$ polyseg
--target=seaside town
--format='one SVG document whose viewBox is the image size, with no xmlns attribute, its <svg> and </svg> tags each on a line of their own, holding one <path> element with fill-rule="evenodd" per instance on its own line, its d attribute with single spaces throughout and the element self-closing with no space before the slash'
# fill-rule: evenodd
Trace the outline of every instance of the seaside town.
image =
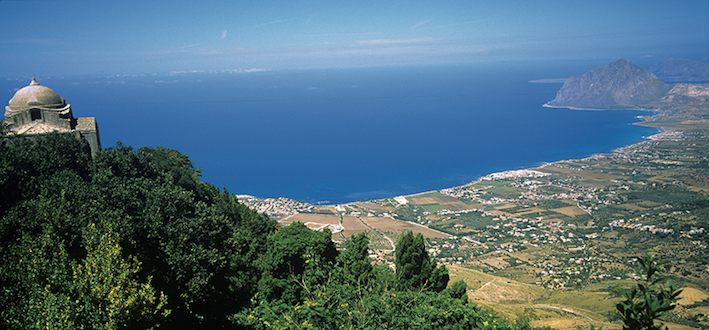
<svg viewBox="0 0 709 330">
<path fill-rule="evenodd" d="M 706 146 L 678 132 L 666 132 L 654 136 L 649 140 L 605 154 L 597 154 L 585 159 L 559 161 L 534 169 L 516 170 L 490 174 L 468 185 L 408 196 L 400 196 L 381 200 L 329 206 L 315 206 L 286 198 L 260 199 L 250 196 L 241 196 L 240 200 L 251 207 L 272 217 L 284 219 L 297 215 L 304 220 L 309 215 L 333 215 L 333 219 L 355 217 L 368 224 L 375 218 L 417 224 L 449 234 L 440 238 L 429 238 L 429 252 L 443 263 L 461 265 L 486 272 L 499 273 L 510 267 L 524 268 L 526 275 L 536 279 L 529 282 L 548 287 L 578 286 L 601 280 L 635 278 L 633 259 L 622 246 L 642 240 L 644 245 L 660 247 L 668 254 L 672 249 L 689 249 L 688 254 L 707 255 L 706 227 L 695 223 L 697 219 L 687 201 L 702 195 L 684 182 L 669 179 L 684 169 L 707 163 Z M 709 271 L 705 261 L 679 264 L 673 268 L 706 280 Z M 669 149 L 670 144 L 680 148 L 686 144 L 692 144 L 697 155 L 686 155 L 686 148 Z M 682 196 L 673 203 L 666 194 Z M 657 203 L 657 196 L 666 197 L 667 203 Z M 638 235 L 634 232 L 648 233 L 653 235 Z"/>
<path fill-rule="evenodd" d="M 690 111 L 667 111 L 644 118 L 642 124 L 663 130 L 644 141 L 603 154 L 595 154 L 583 159 L 564 160 L 545 164 L 537 168 L 492 173 L 466 185 L 411 195 L 339 205 L 313 205 L 285 198 L 269 199 L 241 196 L 241 202 L 286 224 L 299 220 L 314 229 L 329 228 L 340 248 L 346 246 L 348 237 L 364 230 L 370 238 L 370 257 L 378 264 L 393 267 L 394 243 L 405 229 L 420 232 L 426 237 L 429 254 L 448 267 L 453 277 L 464 278 L 471 289 L 469 295 L 479 303 L 522 317 L 539 317 L 537 308 L 565 309 L 570 318 L 611 317 L 614 313 L 613 298 L 618 296 L 617 289 L 637 279 L 638 256 L 650 252 L 669 262 L 663 266 L 663 271 L 684 283 L 687 297 L 693 297 L 669 318 L 674 322 L 700 328 L 708 318 L 703 303 L 709 296 L 701 288 L 709 284 L 709 241 L 706 202 L 709 189 L 709 123 L 705 109 Z"/>
</svg>

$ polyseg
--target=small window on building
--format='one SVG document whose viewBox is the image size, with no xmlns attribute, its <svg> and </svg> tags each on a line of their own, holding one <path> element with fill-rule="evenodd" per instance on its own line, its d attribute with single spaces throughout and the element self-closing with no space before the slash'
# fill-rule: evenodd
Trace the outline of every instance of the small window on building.
<svg viewBox="0 0 709 330">
<path fill-rule="evenodd" d="M 36 120 L 40 120 L 42 119 L 41 112 L 40 110 L 34 109 L 35 110 L 31 110 L 31 119 L 32 121 Z"/>
</svg>

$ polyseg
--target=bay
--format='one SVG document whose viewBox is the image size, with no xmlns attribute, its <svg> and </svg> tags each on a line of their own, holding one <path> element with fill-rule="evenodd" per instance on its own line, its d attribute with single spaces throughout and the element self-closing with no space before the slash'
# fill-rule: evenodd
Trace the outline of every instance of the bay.
<svg viewBox="0 0 709 330">
<path fill-rule="evenodd" d="M 238 194 L 248 194 L 260 197 L 286 197 L 313 203 L 342 203 L 388 197 L 457 186 L 493 172 L 537 166 L 544 162 L 584 157 L 641 141 L 646 136 L 656 133 L 655 129 L 633 125 L 641 111 L 585 111 L 543 108 L 543 104 L 553 99 L 561 83 L 529 83 L 535 79 L 551 79 L 578 75 L 593 68 L 580 65 L 554 66 L 519 63 L 508 65 L 472 65 L 278 71 L 179 72 L 128 76 L 90 76 L 38 77 L 39 83 L 54 89 L 71 104 L 75 117 L 90 116 L 97 118 L 103 148 L 112 147 L 118 141 L 130 146 L 160 146 L 175 149 L 189 156 L 197 168 L 201 168 L 204 181 Z M 8 101 L 15 89 L 28 85 L 29 77 L 10 77 L 2 81 L 0 87 Z"/>
</svg>

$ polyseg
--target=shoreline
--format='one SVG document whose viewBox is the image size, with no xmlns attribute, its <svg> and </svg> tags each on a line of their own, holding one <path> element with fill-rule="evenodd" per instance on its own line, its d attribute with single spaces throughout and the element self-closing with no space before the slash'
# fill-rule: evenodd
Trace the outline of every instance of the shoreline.
<svg viewBox="0 0 709 330">
<path fill-rule="evenodd" d="M 551 105 L 548 103 L 546 103 L 541 106 L 547 108 L 562 109 L 566 109 L 582 111 L 626 111 L 630 110 L 641 111 L 647 111 L 658 112 L 661 110 L 657 108 L 656 109 L 634 108 L 612 109 L 585 108 L 574 107 L 570 106 L 559 106 Z"/>
<path fill-rule="evenodd" d="M 281 204 L 278 200 L 285 201 L 285 200 L 294 202 L 301 206 L 291 210 L 300 214 L 299 209 L 303 211 L 303 207 L 310 208 L 329 208 L 337 206 L 355 205 L 361 203 L 365 203 L 390 199 L 397 197 L 413 197 L 419 195 L 440 191 L 446 189 L 452 189 L 460 187 L 465 187 L 479 182 L 486 177 L 496 174 L 524 170 L 543 170 L 543 168 L 554 164 L 558 162 L 577 160 L 581 160 L 599 155 L 607 155 L 622 152 L 623 149 L 630 148 L 639 144 L 660 139 L 666 138 L 670 135 L 678 134 L 678 132 L 651 124 L 650 118 L 654 118 L 662 113 L 662 109 L 658 108 L 654 109 L 586 109 L 563 106 L 554 106 L 543 103 L 542 107 L 586 111 L 647 111 L 652 113 L 648 115 L 639 115 L 635 117 L 641 120 L 628 124 L 650 127 L 659 130 L 654 134 L 641 136 L 642 140 L 625 145 L 619 146 L 607 152 L 603 152 L 593 153 L 581 158 L 575 158 L 561 159 L 553 161 L 538 161 L 537 165 L 492 172 L 484 174 L 473 180 L 463 184 L 447 187 L 439 188 L 402 195 L 396 195 L 380 198 L 359 200 L 342 203 L 326 203 L 330 201 L 323 201 L 319 203 L 305 202 L 283 196 L 276 198 L 263 198 L 257 197 L 247 194 L 238 194 L 242 197 L 253 200 L 259 200 L 263 203 L 272 203 Z"/>
<path fill-rule="evenodd" d="M 413 194 L 392 196 L 385 198 L 352 202 L 341 204 L 331 204 L 334 205 L 348 205 L 379 200 L 388 199 L 401 196 L 406 197 L 419 195 L 439 191 L 445 189 L 449 189 L 468 186 L 480 182 L 486 177 L 496 174 L 506 173 L 512 171 L 518 171 L 542 169 L 555 163 L 573 160 L 581 160 L 596 155 L 600 155 L 616 153 L 623 149 L 638 145 L 647 141 L 652 141 L 664 138 L 663 134 L 676 134 L 676 132 L 666 130 L 660 127 L 655 127 L 661 132 L 648 136 L 644 136 L 642 141 L 637 142 L 616 148 L 609 152 L 595 153 L 582 158 L 575 158 L 565 159 L 549 162 L 545 161 L 541 161 L 541 165 L 533 167 L 528 167 L 517 169 L 512 169 L 488 173 L 474 180 L 462 185 L 443 188 L 415 193 Z M 544 104 L 543 107 L 554 108 L 564 108 L 572 110 L 606 111 L 623 111 L 630 110 L 653 111 L 654 113 L 649 116 L 636 116 L 643 120 L 631 124 L 636 125 L 641 125 L 648 122 L 647 118 L 656 116 L 660 113 L 660 109 L 655 110 L 637 109 L 620 109 L 614 110 L 592 109 L 583 109 L 570 107 L 556 106 L 548 106 L 548 104 Z M 649 127 L 654 127 L 652 126 L 646 125 Z"/>
<path fill-rule="evenodd" d="M 595 153 L 582 158 L 575 158 L 563 159 L 549 162 L 547 161 L 541 161 L 539 166 L 529 167 L 493 172 L 488 173 L 474 180 L 464 184 L 456 186 L 448 187 L 425 191 L 404 195 L 399 195 L 376 199 L 358 201 L 336 204 L 316 204 L 318 206 L 356 205 L 354 204 L 390 199 L 397 197 L 410 197 L 439 191 L 445 189 L 450 189 L 472 185 L 480 182 L 486 177 L 496 174 L 500 174 L 515 171 L 533 170 L 542 169 L 555 163 L 574 160 L 580 160 L 598 155 L 602 155 L 615 153 L 619 153 L 623 149 L 635 146 L 644 142 L 658 140 L 664 138 L 663 134 L 677 134 L 677 131 L 666 130 L 661 127 L 656 127 L 660 132 L 647 136 L 642 136 L 643 140 L 633 143 L 615 148 L 609 152 Z M 642 111 L 650 111 L 654 113 L 649 116 L 639 116 L 635 117 L 643 120 L 630 124 L 651 127 L 655 126 L 643 125 L 644 123 L 648 123 L 648 118 L 656 116 L 661 113 L 660 109 L 653 110 L 645 109 L 587 109 L 559 106 L 551 106 L 545 103 L 542 107 L 574 110 L 593 111 L 625 111 L 629 110 Z M 311 205 L 316 205 L 310 203 L 302 202 Z"/>
</svg>

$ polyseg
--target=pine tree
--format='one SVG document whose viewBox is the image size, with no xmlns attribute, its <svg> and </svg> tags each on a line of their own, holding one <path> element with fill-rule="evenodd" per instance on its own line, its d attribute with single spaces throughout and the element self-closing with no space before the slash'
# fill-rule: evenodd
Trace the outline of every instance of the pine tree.
<svg viewBox="0 0 709 330">
<path fill-rule="evenodd" d="M 406 231 L 402 236 L 397 243 L 395 256 L 396 276 L 397 281 L 396 286 L 398 290 L 414 290 L 424 288 L 435 292 L 439 292 L 446 288 L 449 278 L 447 270 L 445 266 L 437 267 L 436 260 L 430 259 L 426 250 L 424 238 L 420 232 L 415 235 L 410 231 Z"/>
<path fill-rule="evenodd" d="M 368 244 L 369 240 L 365 233 L 363 232 L 356 235 L 352 236 L 351 241 L 344 252 L 339 257 L 347 281 L 353 284 L 367 284 L 372 276 L 372 268 L 371 261 L 369 257 L 369 253 Z"/>
</svg>

